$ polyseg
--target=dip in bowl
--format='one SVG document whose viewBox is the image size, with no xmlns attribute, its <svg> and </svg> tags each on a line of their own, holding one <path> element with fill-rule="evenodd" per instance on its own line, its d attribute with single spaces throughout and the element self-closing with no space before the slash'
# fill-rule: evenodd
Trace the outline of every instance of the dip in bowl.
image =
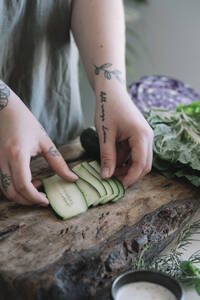
<svg viewBox="0 0 200 300">
<path fill-rule="evenodd" d="M 143 300 L 141 299 L 148 300 L 183 300 L 183 294 L 182 289 L 178 281 L 172 278 L 165 274 L 159 272 L 149 271 L 138 271 L 134 272 L 130 271 L 120 276 L 113 282 L 112 289 L 112 296 L 114 300 Z"/>
</svg>

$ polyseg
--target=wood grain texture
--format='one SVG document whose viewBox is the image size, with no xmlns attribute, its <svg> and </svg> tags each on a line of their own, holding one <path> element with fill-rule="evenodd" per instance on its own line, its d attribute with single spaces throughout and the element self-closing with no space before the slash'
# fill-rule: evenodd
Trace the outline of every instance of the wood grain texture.
<svg viewBox="0 0 200 300">
<path fill-rule="evenodd" d="M 151 246 L 146 254 L 149 258 L 160 253 L 178 233 L 183 225 L 188 222 L 199 206 L 199 200 L 196 196 L 196 189 L 183 183 L 167 179 L 156 172 L 152 172 L 126 191 L 125 197 L 118 202 L 92 208 L 85 213 L 66 221 L 59 220 L 50 208 L 30 207 L 23 207 L 2 198 L 0 204 L 0 288 L 1 292 L 0 299 L 18 299 L 22 300 L 45 299 L 109 299 L 112 280 L 119 274 L 129 269 L 143 247 L 147 244 Z M 68 161 L 76 161 L 81 155 L 83 158 L 83 152 L 78 141 L 62 149 L 63 155 Z M 33 159 L 32 166 L 34 177 L 39 178 L 52 174 L 42 158 Z"/>
</svg>

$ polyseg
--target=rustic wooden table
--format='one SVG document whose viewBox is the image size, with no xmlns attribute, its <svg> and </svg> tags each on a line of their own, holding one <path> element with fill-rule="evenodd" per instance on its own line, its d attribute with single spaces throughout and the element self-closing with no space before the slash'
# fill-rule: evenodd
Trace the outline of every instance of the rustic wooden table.
<svg viewBox="0 0 200 300">
<path fill-rule="evenodd" d="M 154 171 L 127 190 L 124 198 L 117 202 L 89 209 L 86 213 L 65 221 L 58 219 L 50 208 L 20 206 L 1 197 L 0 210 L 0 300 L 13 300 L 54 299 L 59 300 L 110 299 L 110 289 L 112 281 L 116 276 L 130 268 L 144 246 L 148 244 L 150 248 L 146 252 L 146 258 L 150 259 L 153 255 L 158 255 L 177 235 L 181 229 L 190 219 L 199 207 L 199 202 L 196 196 L 196 189 L 186 184 L 168 179 Z M 60 149 L 67 162 L 73 163 L 78 161 L 84 154 L 78 140 Z M 32 161 L 32 173 L 35 178 L 41 178 L 53 174 L 42 157 Z"/>
</svg>

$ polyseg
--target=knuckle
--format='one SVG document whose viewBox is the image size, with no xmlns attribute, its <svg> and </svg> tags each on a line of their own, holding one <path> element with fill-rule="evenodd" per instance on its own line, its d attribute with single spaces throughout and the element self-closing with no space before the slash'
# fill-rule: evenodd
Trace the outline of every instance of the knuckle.
<svg viewBox="0 0 200 300">
<path fill-rule="evenodd" d="M 26 191 L 27 187 L 25 182 L 21 182 L 17 184 L 16 187 L 17 192 L 23 193 L 22 192 Z"/>
<path fill-rule="evenodd" d="M 144 170 L 145 168 L 145 163 L 142 159 L 141 161 L 136 161 L 134 162 L 135 168 Z"/>
<path fill-rule="evenodd" d="M 153 140 L 154 136 L 154 133 L 151 127 L 149 126 L 142 129 L 142 135 L 146 138 Z"/>
<path fill-rule="evenodd" d="M 142 168 L 144 170 L 146 166 L 144 161 L 141 161 L 139 165 L 141 170 Z"/>
<path fill-rule="evenodd" d="M 149 135 L 152 140 L 153 140 L 154 136 L 154 132 L 151 127 L 150 129 L 149 127 Z"/>
<path fill-rule="evenodd" d="M 152 166 L 148 166 L 145 170 L 145 174 L 147 174 L 151 172 Z"/>
<path fill-rule="evenodd" d="M 12 145 L 7 145 L 6 149 L 10 156 L 14 158 L 19 156 L 21 153 L 21 149 L 19 145 L 13 144 L 15 145 L 10 146 Z"/>
<path fill-rule="evenodd" d="M 137 160 L 135 160 L 134 163 L 134 169 L 136 169 L 141 168 L 141 162 Z"/>
<path fill-rule="evenodd" d="M 113 155 L 112 157 L 111 153 L 103 153 L 101 156 L 101 160 L 102 160 L 104 164 L 108 164 L 112 163 L 113 159 Z"/>
<path fill-rule="evenodd" d="M 17 197 L 17 193 L 14 191 L 9 191 L 6 193 L 6 197 L 11 200 L 16 201 Z"/>
</svg>

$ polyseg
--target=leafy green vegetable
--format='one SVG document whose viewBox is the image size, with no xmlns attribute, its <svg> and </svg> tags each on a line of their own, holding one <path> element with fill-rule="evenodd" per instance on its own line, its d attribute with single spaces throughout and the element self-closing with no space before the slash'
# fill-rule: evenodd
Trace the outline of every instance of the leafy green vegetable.
<svg viewBox="0 0 200 300">
<path fill-rule="evenodd" d="M 200 279 L 196 279 L 195 282 L 195 289 L 197 292 L 199 296 L 200 294 Z"/>
<path fill-rule="evenodd" d="M 154 144 L 153 149 L 154 153 L 153 166 L 166 176 L 171 177 L 185 178 L 196 186 L 200 186 L 200 117 L 200 113 L 196 110 L 200 110 L 200 101 L 197 101 L 187 106 L 178 106 L 176 111 L 170 111 L 163 109 L 155 109 L 150 111 L 146 116 L 147 120 L 154 132 Z"/>
<path fill-rule="evenodd" d="M 181 105 L 177 106 L 176 111 L 179 112 L 184 111 L 187 115 L 191 116 L 195 116 L 194 115 L 199 113 L 200 111 L 200 101 L 196 101 L 188 105 Z"/>
</svg>

